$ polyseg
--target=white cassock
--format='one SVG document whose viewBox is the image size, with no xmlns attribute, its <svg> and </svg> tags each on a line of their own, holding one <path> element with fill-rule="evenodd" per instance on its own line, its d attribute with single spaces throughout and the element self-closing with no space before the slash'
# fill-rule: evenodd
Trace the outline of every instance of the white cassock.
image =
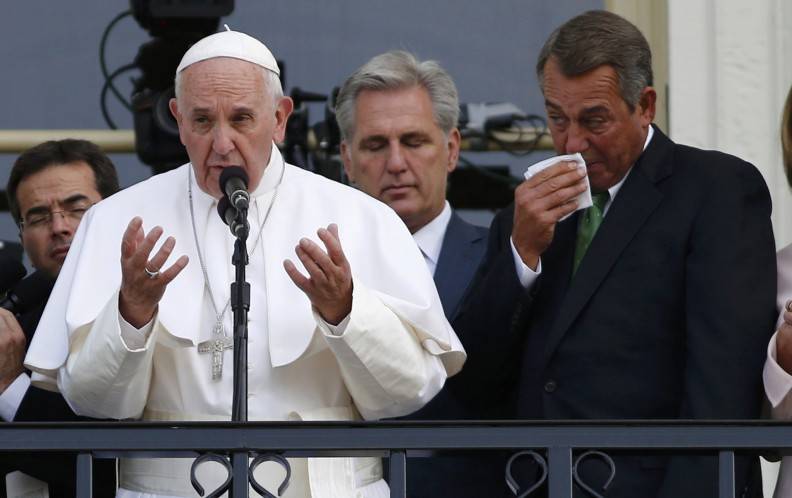
<svg viewBox="0 0 792 498">
<path fill-rule="evenodd" d="M 252 293 L 249 317 L 248 411 L 250 420 L 367 420 L 405 415 L 419 408 L 439 391 L 447 377 L 458 372 L 466 355 L 445 317 L 430 274 L 408 230 L 390 208 L 364 194 L 285 163 L 274 145 L 271 160 L 251 200 L 248 275 Z M 188 164 L 124 190 L 91 208 L 81 223 L 25 361 L 40 386 L 55 381 L 76 413 L 101 418 L 159 420 L 230 420 L 233 379 L 231 350 L 224 353 L 225 366 L 221 380 L 212 380 L 211 354 L 199 354 L 195 345 L 212 337 L 215 315 L 201 269 L 189 214 L 188 185 L 191 181 L 197 236 L 205 258 L 211 288 L 220 310 L 226 305 L 234 276 L 232 235 L 216 214 L 216 201 L 198 188 Z M 165 291 L 148 338 L 140 335 L 136 344 L 119 323 L 120 243 L 127 224 L 133 216 L 141 216 L 147 231 L 158 224 L 178 242 L 167 267 L 180 255 L 187 254 L 191 261 Z M 342 329 L 334 331 L 313 311 L 307 296 L 294 285 L 281 265 L 288 258 L 300 265 L 293 251 L 300 238 L 309 237 L 323 247 L 315 230 L 337 222 L 341 243 L 353 273 L 353 309 Z M 286 497 L 341 498 L 387 495 L 378 458 L 291 460 L 293 475 Z M 197 496 L 189 483 L 190 459 L 122 459 L 119 486 L 132 491 L 121 496 Z M 261 481 L 274 491 L 281 474 L 270 466 Z M 266 210 L 270 209 L 258 247 L 254 246 Z M 225 330 L 231 335 L 232 314 L 229 308 L 224 317 Z"/>
</svg>

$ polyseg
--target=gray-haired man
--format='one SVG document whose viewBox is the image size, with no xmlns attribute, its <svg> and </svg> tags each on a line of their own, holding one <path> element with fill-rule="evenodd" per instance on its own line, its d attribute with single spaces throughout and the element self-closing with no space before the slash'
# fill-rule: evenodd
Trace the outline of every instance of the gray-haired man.
<svg viewBox="0 0 792 498">
<path fill-rule="evenodd" d="M 346 172 L 352 182 L 362 190 L 390 206 L 409 228 L 433 276 L 447 317 L 451 320 L 458 314 L 462 299 L 482 259 L 486 245 L 487 229 L 467 223 L 454 213 L 446 199 L 447 176 L 456 167 L 460 149 L 460 135 L 457 125 L 459 110 L 457 90 L 450 75 L 435 61 L 421 61 L 406 51 L 392 51 L 375 56 L 349 76 L 338 94 L 336 112 L 342 136 L 341 152 Z M 501 475 L 480 461 L 470 459 L 434 457 L 410 462 L 408 473 L 408 495 L 414 498 L 445 496 L 488 496 Z M 446 388 L 425 407 L 408 417 L 412 419 L 469 419 L 469 414 Z"/>
</svg>

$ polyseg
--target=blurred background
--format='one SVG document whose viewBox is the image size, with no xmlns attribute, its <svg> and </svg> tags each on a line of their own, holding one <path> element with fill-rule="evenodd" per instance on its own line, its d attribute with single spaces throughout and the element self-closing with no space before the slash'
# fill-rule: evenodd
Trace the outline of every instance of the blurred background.
<svg viewBox="0 0 792 498">
<path fill-rule="evenodd" d="M 231 13 L 220 18 L 220 23 L 263 40 L 284 65 L 284 91 L 305 103 L 291 121 L 289 152 L 293 161 L 332 177 L 341 173 L 332 158 L 333 135 L 321 135 L 329 118 L 327 98 L 350 72 L 374 55 L 392 49 L 407 49 L 422 58 L 437 59 L 450 73 L 458 85 L 461 102 L 474 104 L 472 111 L 543 116 L 543 102 L 532 70 L 539 48 L 552 29 L 581 11 L 603 7 L 603 1 L 588 0 L 467 2 L 463 6 L 451 0 L 404 0 L 397 3 L 379 0 L 347 0 L 342 2 L 237 0 L 233 1 L 182 2 L 186 5 L 204 5 L 203 13 L 221 12 L 230 4 Z M 111 154 L 118 169 L 122 186 L 134 184 L 158 170 L 184 161 L 174 157 L 174 147 L 180 147 L 174 135 L 168 135 L 167 90 L 190 33 L 207 29 L 199 19 L 182 24 L 152 17 L 152 5 L 181 2 L 85 0 L 78 3 L 34 0 L 3 5 L 3 43 L 0 47 L 0 100 L 0 134 L 14 130 L 71 130 L 88 138 L 87 130 L 107 130 L 113 127 L 131 132 L 137 123 L 138 150 L 154 169 L 133 152 Z M 463 208 L 463 215 L 478 224 L 488 224 L 493 209 L 509 199 L 509 184 L 496 177 L 483 184 L 460 170 L 460 180 L 452 183 L 452 202 Z M 472 163 L 501 176 L 509 172 L 519 175 L 532 163 L 551 154 L 547 151 L 530 154 L 530 142 L 518 154 L 465 152 L 462 165 Z M 8 144 L 0 155 L 0 185 L 4 187 L 17 152 Z M 18 232 L 6 209 L 0 212 L 0 240 L 16 241 Z M 519 126 L 542 126 L 542 119 L 527 118 Z M 508 103 L 512 106 L 480 106 L 486 103 Z M 318 151 L 315 130 L 325 148 Z M 470 192 L 475 183 L 479 192 Z"/>
</svg>

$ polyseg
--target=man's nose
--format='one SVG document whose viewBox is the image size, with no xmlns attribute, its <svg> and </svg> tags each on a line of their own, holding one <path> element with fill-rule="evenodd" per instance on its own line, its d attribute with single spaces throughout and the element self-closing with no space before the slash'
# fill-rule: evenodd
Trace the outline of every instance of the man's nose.
<svg viewBox="0 0 792 498">
<path fill-rule="evenodd" d="M 218 124 L 213 131 L 213 139 L 212 148 L 214 152 L 222 156 L 225 156 L 232 152 L 235 148 L 233 137 L 233 132 L 226 125 Z"/>
<path fill-rule="evenodd" d="M 61 212 L 53 212 L 50 227 L 51 233 L 55 235 L 67 235 L 73 233 L 74 230 L 77 223 L 73 220 L 64 212 L 60 211 Z"/>
<path fill-rule="evenodd" d="M 392 144 L 388 149 L 386 161 L 386 170 L 392 174 L 398 174 L 406 170 L 406 162 L 403 151 L 400 144 Z"/>
<path fill-rule="evenodd" d="M 589 147 L 589 143 L 587 130 L 576 123 L 571 123 L 567 131 L 567 135 L 565 145 L 565 154 L 572 154 L 585 152 Z"/>
</svg>

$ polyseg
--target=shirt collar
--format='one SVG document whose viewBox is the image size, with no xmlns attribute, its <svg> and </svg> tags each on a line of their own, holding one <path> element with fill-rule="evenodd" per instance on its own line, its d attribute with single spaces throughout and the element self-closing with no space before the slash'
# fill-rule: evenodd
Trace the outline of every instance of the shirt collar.
<svg viewBox="0 0 792 498">
<path fill-rule="evenodd" d="M 425 258 L 429 259 L 432 263 L 436 265 L 442 247 L 442 243 L 451 217 L 451 210 L 449 202 L 445 201 L 444 207 L 440 214 L 413 234 L 413 238 L 423 254 Z"/>
</svg>

